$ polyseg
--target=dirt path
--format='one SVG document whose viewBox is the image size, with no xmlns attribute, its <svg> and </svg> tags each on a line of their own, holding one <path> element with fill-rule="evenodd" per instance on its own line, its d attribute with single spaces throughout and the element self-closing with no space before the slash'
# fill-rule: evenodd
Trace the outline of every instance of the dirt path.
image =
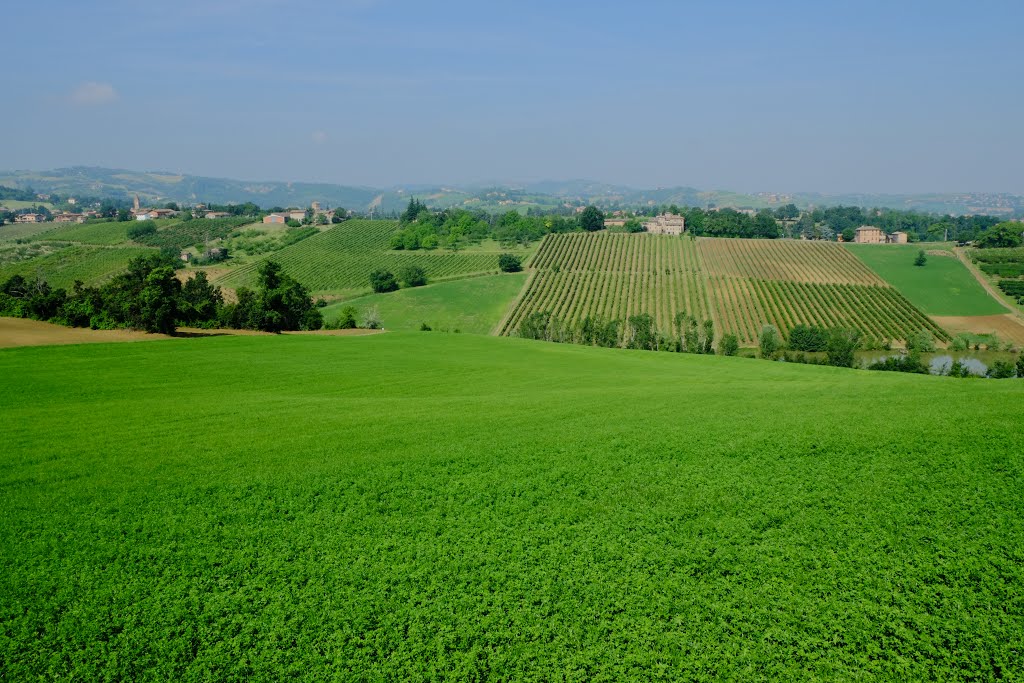
<svg viewBox="0 0 1024 683">
<path fill-rule="evenodd" d="M 954 251 L 957 257 L 985 290 L 996 300 L 1009 309 L 1009 315 L 1018 319 L 1024 321 L 1024 314 L 1014 306 L 1008 303 L 1000 291 L 992 285 L 970 260 L 962 249 L 958 247 L 954 247 Z"/>
<path fill-rule="evenodd" d="M 70 328 L 34 320 L 0 317 L 0 348 L 7 348 L 23 346 L 57 345 L 93 343 L 148 341 L 172 338 L 166 335 L 124 330 L 93 330 L 85 328 Z"/>
</svg>

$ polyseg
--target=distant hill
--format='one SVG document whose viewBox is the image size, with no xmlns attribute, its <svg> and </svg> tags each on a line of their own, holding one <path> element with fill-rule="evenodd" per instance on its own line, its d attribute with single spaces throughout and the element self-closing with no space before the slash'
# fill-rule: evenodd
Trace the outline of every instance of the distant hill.
<svg viewBox="0 0 1024 683">
<path fill-rule="evenodd" d="M 383 188 L 316 183 L 273 181 L 247 181 L 154 171 L 148 172 L 80 166 L 49 171 L 0 171 L 0 186 L 55 194 L 126 198 L 138 194 L 144 203 L 199 202 L 222 204 L 252 202 L 266 208 L 273 206 L 306 206 L 313 202 L 383 215 L 399 213 L 413 196 L 436 208 L 456 206 L 493 212 L 579 206 L 592 203 L 609 209 L 664 205 L 761 209 L 792 203 L 802 208 L 842 205 L 916 210 L 944 214 L 987 214 L 999 216 L 1024 216 L 1024 196 L 989 193 L 877 194 L 764 193 L 746 194 L 723 190 L 702 190 L 684 186 L 650 189 L 640 189 L 582 179 L 562 181 L 549 180 L 523 184 L 505 183 L 472 186 L 412 185 Z"/>
<path fill-rule="evenodd" d="M 73 167 L 41 172 L 26 171 L 0 172 L 0 185 L 19 188 L 31 187 L 38 192 L 55 193 L 62 195 L 81 195 L 124 198 L 138 194 L 144 203 L 197 202 L 222 204 L 252 202 L 263 207 L 278 206 L 307 206 L 314 200 L 324 204 L 365 211 L 383 191 L 371 188 L 312 183 L 295 183 L 276 181 L 246 181 L 159 172 L 148 172 L 92 167 Z"/>
</svg>

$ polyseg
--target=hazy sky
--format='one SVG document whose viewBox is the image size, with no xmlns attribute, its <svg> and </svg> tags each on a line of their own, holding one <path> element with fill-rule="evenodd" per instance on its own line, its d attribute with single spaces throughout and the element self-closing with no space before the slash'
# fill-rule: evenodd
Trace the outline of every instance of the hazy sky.
<svg viewBox="0 0 1024 683">
<path fill-rule="evenodd" d="M 96 165 L 252 179 L 304 180 L 380 186 L 401 183 L 456 183 L 584 178 L 643 187 L 678 185 L 751 191 L 894 192 L 949 191 L 1024 191 L 1024 1 L 730 2 L 477 1 L 314 0 L 35 0 L 6 7 L 0 124 L 0 169 Z"/>
</svg>

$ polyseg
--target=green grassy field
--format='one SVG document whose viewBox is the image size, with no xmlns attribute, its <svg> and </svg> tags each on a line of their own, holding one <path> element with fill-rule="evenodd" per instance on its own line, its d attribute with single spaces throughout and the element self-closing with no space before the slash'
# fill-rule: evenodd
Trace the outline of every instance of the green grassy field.
<svg viewBox="0 0 1024 683">
<path fill-rule="evenodd" d="M 920 249 L 933 249 L 927 245 L 885 245 L 845 244 L 847 248 L 925 313 L 936 316 L 979 316 L 1006 313 L 1006 308 L 987 294 L 966 268 L 953 256 L 928 255 L 926 266 L 920 267 L 912 265 Z"/>
<path fill-rule="evenodd" d="M 465 333 L 488 334 L 498 323 L 520 290 L 527 277 L 523 272 L 470 278 L 445 282 L 383 294 L 373 294 L 329 306 L 322 311 L 327 321 L 335 320 L 344 306 L 355 306 L 361 315 L 374 306 L 378 309 L 385 329 L 416 330 L 425 322 L 435 330 L 458 330 Z"/>
<path fill-rule="evenodd" d="M 505 250 L 492 241 L 454 253 L 440 249 L 431 250 L 397 251 L 388 248 L 391 236 L 398 228 L 398 221 L 353 219 L 334 226 L 330 229 L 265 257 L 280 263 L 288 273 L 314 292 L 347 298 L 370 292 L 369 274 L 376 269 L 385 269 L 395 273 L 409 264 L 422 267 L 432 281 L 498 272 L 498 255 L 506 250 L 525 255 L 534 248 Z M 218 279 L 217 283 L 228 287 L 253 286 L 262 258 L 238 266 Z"/>
<path fill-rule="evenodd" d="M 232 337 L 0 351 L 0 517 L 0 678 L 7 680 L 426 680 L 1011 680 L 1024 668 L 1024 433 L 1019 429 L 1024 382 L 956 380 L 725 358 L 623 351 L 469 335 L 393 333 L 371 337 Z"/>
</svg>

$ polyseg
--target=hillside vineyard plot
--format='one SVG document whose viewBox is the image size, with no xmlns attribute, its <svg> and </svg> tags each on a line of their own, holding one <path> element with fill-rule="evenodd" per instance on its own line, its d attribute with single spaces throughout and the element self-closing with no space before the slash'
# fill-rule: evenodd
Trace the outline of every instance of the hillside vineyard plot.
<svg viewBox="0 0 1024 683">
<path fill-rule="evenodd" d="M 381 268 L 395 272 L 408 265 L 422 266 L 430 279 L 435 280 L 488 272 L 498 272 L 498 254 L 463 254 L 440 250 L 405 252 L 388 250 L 388 241 L 398 226 L 397 221 L 351 220 L 275 253 L 270 258 L 282 264 L 286 272 L 314 292 L 369 289 L 368 278 L 372 271 Z M 231 287 L 254 285 L 260 261 L 254 261 L 219 278 L 218 283 Z"/>
<path fill-rule="evenodd" d="M 88 285 L 98 284 L 126 270 L 129 261 L 135 257 L 156 252 L 152 249 L 128 247 L 112 248 L 76 246 L 64 249 L 43 257 L 11 264 L 0 269 L 0 282 L 16 274 L 30 279 L 39 276 L 52 286 L 70 289 L 77 279 Z"/>
<path fill-rule="evenodd" d="M 523 318 L 536 311 L 546 311 L 565 321 L 577 321 L 588 315 L 621 320 L 640 313 L 652 314 L 660 329 L 670 330 L 676 313 L 685 312 L 698 318 L 713 320 L 718 334 L 733 333 L 745 344 L 754 343 L 763 324 L 773 324 L 785 334 L 796 324 L 855 327 L 873 339 L 903 339 L 924 328 L 944 340 L 948 335 L 855 257 L 835 243 L 725 239 L 693 239 L 664 236 L 611 234 L 553 234 L 545 239 L 533 263 L 533 271 L 516 307 L 503 324 L 502 334 L 514 334 Z"/>
</svg>

